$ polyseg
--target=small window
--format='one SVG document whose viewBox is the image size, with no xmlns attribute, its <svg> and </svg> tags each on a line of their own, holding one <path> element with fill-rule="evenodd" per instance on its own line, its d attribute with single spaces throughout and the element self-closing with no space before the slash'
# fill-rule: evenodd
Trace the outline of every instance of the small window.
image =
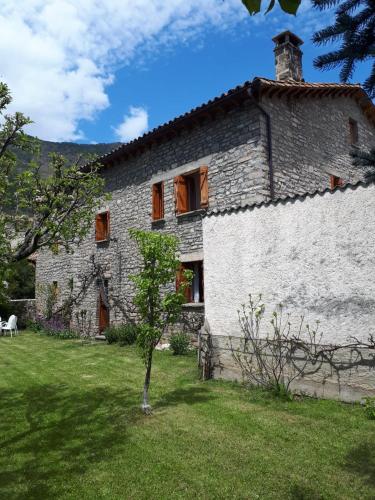
<svg viewBox="0 0 375 500">
<path fill-rule="evenodd" d="M 108 211 L 97 214 L 96 217 L 95 234 L 95 238 L 97 242 L 106 241 L 109 239 L 110 228 L 109 221 L 109 211 Z"/>
<path fill-rule="evenodd" d="M 164 218 L 164 182 L 160 182 L 152 185 L 152 220 L 156 221 Z"/>
<path fill-rule="evenodd" d="M 54 301 L 55 299 L 56 301 L 59 294 L 59 290 L 58 283 L 57 281 L 53 281 L 52 284 L 52 288 L 51 290 Z"/>
<path fill-rule="evenodd" d="M 176 214 L 180 214 L 206 208 L 208 207 L 208 167 L 201 167 L 197 170 L 174 178 L 176 210 Z"/>
<path fill-rule="evenodd" d="M 358 142 L 358 122 L 351 118 L 349 118 L 349 140 L 351 145 L 356 145 Z"/>
<path fill-rule="evenodd" d="M 337 187 L 343 186 L 344 182 L 342 178 L 339 177 L 334 175 L 330 175 L 330 188 L 333 189 Z"/>
<path fill-rule="evenodd" d="M 183 279 L 183 274 L 184 270 L 189 270 L 193 271 L 193 280 L 190 286 L 185 289 L 185 294 L 187 303 L 204 303 L 204 289 L 203 266 L 203 261 L 197 261 L 193 262 L 187 262 L 181 263 L 179 271 L 177 276 L 176 283 L 177 290 L 179 286 Z"/>
</svg>

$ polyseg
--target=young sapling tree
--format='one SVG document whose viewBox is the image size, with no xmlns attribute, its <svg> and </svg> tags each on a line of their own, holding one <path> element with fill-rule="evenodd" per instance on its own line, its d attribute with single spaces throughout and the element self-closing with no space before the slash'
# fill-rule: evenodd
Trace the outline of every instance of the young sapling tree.
<svg viewBox="0 0 375 500">
<path fill-rule="evenodd" d="M 185 270 L 178 287 L 171 289 L 170 285 L 175 282 L 180 267 L 180 263 L 177 257 L 178 241 L 176 237 L 155 232 L 130 229 L 130 237 L 136 241 L 142 261 L 139 273 L 130 277 L 136 286 L 134 302 L 138 310 L 140 321 L 137 342 L 140 349 L 146 368 L 144 384 L 142 409 L 145 414 L 150 414 L 152 409 L 149 403 L 149 388 L 150 384 L 153 354 L 155 348 L 169 325 L 175 324 L 179 319 L 183 304 L 186 300 L 185 291 L 190 285 L 193 275 L 192 271 Z"/>
</svg>

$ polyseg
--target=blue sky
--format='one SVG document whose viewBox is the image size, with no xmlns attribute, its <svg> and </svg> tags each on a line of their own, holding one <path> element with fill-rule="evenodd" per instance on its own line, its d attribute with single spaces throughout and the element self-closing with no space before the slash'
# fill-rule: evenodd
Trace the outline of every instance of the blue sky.
<svg viewBox="0 0 375 500">
<path fill-rule="evenodd" d="M 301 8 L 296 17 L 285 15 L 278 8 L 268 14 L 250 17 L 239 0 L 107 0 L 103 2 L 96 0 L 2 0 L 3 6 L 0 16 L 0 57 L 3 62 L 0 72 L 0 78 L 8 83 L 13 92 L 14 100 L 11 110 L 20 110 L 30 115 L 35 122 L 29 131 L 44 139 L 84 142 L 104 142 L 125 141 L 153 128 L 241 83 L 256 76 L 274 77 L 273 35 L 290 28 L 306 42 L 302 47 L 304 76 L 307 81 L 338 81 L 338 71 L 321 72 L 314 69 L 312 62 L 324 49 L 313 46 L 310 40 L 315 30 L 326 25 L 332 18 L 332 14 L 316 12 L 311 7 L 309 0 L 304 0 Z M 363 81 L 369 68 L 364 65 L 356 73 L 352 81 Z"/>
<path fill-rule="evenodd" d="M 83 121 L 80 125 L 86 136 L 95 141 L 108 142 L 116 140 L 112 125 L 120 122 L 131 106 L 141 107 L 147 110 L 151 129 L 173 118 L 247 80 L 260 76 L 275 78 L 274 59 L 272 38 L 282 27 L 280 22 L 279 30 L 262 26 L 254 29 L 250 20 L 245 20 L 237 26 L 235 31 L 224 31 L 210 30 L 197 45 L 193 42 L 186 45 L 177 44 L 172 50 L 160 50 L 156 54 L 150 55 L 144 63 L 138 65 L 136 60 L 130 65 L 116 72 L 115 81 L 107 90 L 112 105 L 100 114 L 100 118 L 91 123 Z M 302 48 L 304 54 L 303 59 L 304 79 L 311 81 L 338 81 L 338 71 L 323 72 L 313 69 L 312 60 L 321 51 L 309 41 L 311 37 L 302 35 L 305 42 Z M 298 26 L 294 31 L 299 34 Z"/>
</svg>

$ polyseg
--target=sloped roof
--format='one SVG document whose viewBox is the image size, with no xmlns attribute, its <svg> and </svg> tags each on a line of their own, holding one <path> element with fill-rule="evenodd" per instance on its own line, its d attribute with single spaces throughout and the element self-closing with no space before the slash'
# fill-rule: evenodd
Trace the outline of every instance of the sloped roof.
<svg viewBox="0 0 375 500">
<path fill-rule="evenodd" d="M 333 189 L 329 188 L 322 190 L 316 190 L 312 192 L 307 192 L 299 194 L 288 195 L 271 200 L 251 203 L 234 205 L 220 209 L 208 209 L 202 217 L 208 217 L 218 215 L 222 215 L 246 211 L 262 207 L 275 206 L 281 204 L 292 203 L 298 200 L 303 201 L 308 198 L 314 198 L 318 196 L 323 196 L 329 193 L 332 194 L 339 191 L 355 190 L 360 187 L 366 188 L 370 186 L 375 185 L 375 181 L 371 180 L 372 181 L 359 181 L 355 183 L 348 183 L 342 186 L 337 186 Z"/>
<path fill-rule="evenodd" d="M 134 140 L 123 144 L 106 154 L 100 157 L 98 161 L 104 166 L 109 166 L 120 159 L 126 158 L 138 152 L 142 152 L 154 144 L 158 144 L 179 134 L 182 130 L 192 128 L 208 119 L 212 119 L 218 114 L 228 111 L 240 105 L 252 96 L 259 101 L 262 96 L 274 97 L 278 96 L 299 97 L 318 97 L 329 96 L 336 97 L 345 96 L 354 98 L 358 103 L 367 117 L 375 124 L 375 106 L 362 87 L 358 84 L 318 83 L 301 82 L 292 80 L 278 81 L 260 77 L 256 77 L 252 82 L 248 81 L 181 115 L 157 127 Z"/>
</svg>

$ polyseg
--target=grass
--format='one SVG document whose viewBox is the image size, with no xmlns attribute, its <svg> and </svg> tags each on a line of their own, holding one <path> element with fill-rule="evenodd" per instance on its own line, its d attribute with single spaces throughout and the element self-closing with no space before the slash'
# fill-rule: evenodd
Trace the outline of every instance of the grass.
<svg viewBox="0 0 375 500">
<path fill-rule="evenodd" d="M 287 402 L 273 399 L 260 391 L 247 391 L 239 385 L 217 381 L 201 382 L 197 379 L 195 356 L 175 357 L 167 352 L 156 352 L 150 397 L 155 409 L 153 416 L 145 418 L 139 410 L 144 369 L 135 349 L 101 344 L 85 345 L 78 341 L 64 341 L 29 333 L 24 333 L 14 339 L 0 337 L 0 499 L 151 499 L 197 498 L 210 499 L 228 498 L 249 499 L 375 499 L 375 422 L 366 419 L 362 407 L 309 399 Z"/>
</svg>

